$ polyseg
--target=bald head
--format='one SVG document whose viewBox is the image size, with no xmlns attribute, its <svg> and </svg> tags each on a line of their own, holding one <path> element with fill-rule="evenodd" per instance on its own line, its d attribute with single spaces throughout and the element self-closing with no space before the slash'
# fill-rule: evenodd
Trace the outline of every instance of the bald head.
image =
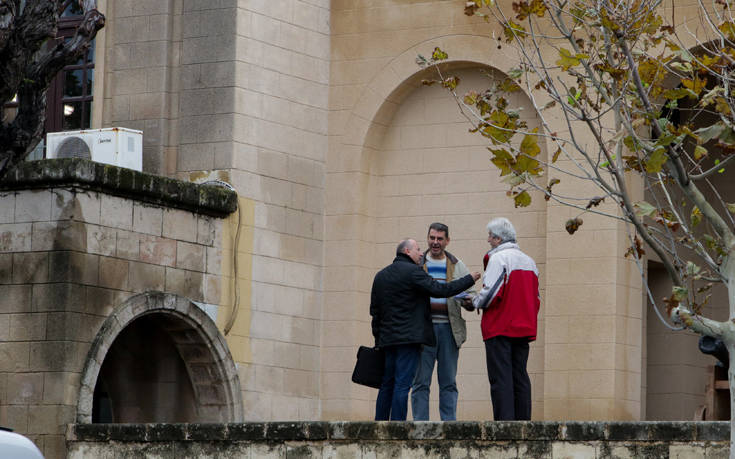
<svg viewBox="0 0 735 459">
<path fill-rule="evenodd" d="M 396 249 L 396 255 L 404 254 L 409 256 L 417 265 L 421 256 L 421 252 L 417 242 L 413 239 L 408 238 L 401 241 L 398 245 Z"/>
</svg>

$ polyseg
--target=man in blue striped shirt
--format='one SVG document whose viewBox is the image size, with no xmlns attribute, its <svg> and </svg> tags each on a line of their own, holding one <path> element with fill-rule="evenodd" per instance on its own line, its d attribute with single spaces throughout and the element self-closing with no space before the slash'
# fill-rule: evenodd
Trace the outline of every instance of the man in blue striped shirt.
<svg viewBox="0 0 735 459">
<path fill-rule="evenodd" d="M 456 420 L 456 414 L 458 394 L 456 378 L 459 348 L 466 339 L 466 324 L 461 315 L 460 306 L 470 310 L 474 309 L 470 304 L 456 297 L 448 298 L 435 298 L 431 297 L 431 310 L 432 322 L 437 344 L 433 346 L 424 346 L 422 352 L 411 392 L 413 420 L 429 420 L 429 392 L 435 362 L 437 362 L 437 375 L 439 386 L 439 413 L 442 421 Z M 447 225 L 436 222 L 430 225 L 427 237 L 429 249 L 425 252 L 419 261 L 419 265 L 435 279 L 442 282 L 449 282 L 470 273 L 464 263 L 446 250 L 449 240 L 449 231 Z M 467 290 L 473 294 L 475 290 Z"/>
</svg>

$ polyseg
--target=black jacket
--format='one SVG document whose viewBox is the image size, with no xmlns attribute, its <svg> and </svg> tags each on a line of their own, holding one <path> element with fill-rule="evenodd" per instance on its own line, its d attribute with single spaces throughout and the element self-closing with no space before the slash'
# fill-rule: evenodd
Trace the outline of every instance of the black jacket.
<svg viewBox="0 0 735 459">
<path fill-rule="evenodd" d="M 436 344 L 431 318 L 430 297 L 451 297 L 471 287 L 475 282 L 470 274 L 448 283 L 442 283 L 435 280 L 408 256 L 399 253 L 390 265 L 378 272 L 374 279 L 371 295 L 370 313 L 372 317 L 372 331 L 377 347 L 408 344 L 422 344 L 432 346 Z"/>
</svg>

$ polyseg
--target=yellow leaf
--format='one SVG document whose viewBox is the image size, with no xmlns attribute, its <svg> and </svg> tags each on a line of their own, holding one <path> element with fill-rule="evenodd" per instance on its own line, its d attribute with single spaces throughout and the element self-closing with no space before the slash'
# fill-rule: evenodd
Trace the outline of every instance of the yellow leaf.
<svg viewBox="0 0 735 459">
<path fill-rule="evenodd" d="M 438 47 L 435 47 L 435 48 L 432 54 L 432 59 L 436 61 L 444 60 L 448 58 L 448 54 L 442 50 Z"/>
<path fill-rule="evenodd" d="M 699 145 L 695 147 L 694 152 L 694 156 L 695 160 L 699 160 L 708 154 L 708 150 L 700 145 Z"/>
<path fill-rule="evenodd" d="M 706 78 L 701 79 L 696 76 L 694 80 L 690 79 L 683 79 L 682 84 L 687 88 L 694 92 L 698 96 L 706 86 L 707 82 Z"/>
<path fill-rule="evenodd" d="M 561 48 L 559 51 L 560 59 L 556 61 L 556 64 L 560 66 L 562 70 L 566 71 L 570 68 L 580 64 L 580 60 L 589 58 L 589 56 L 581 53 L 573 55 L 570 51 L 565 48 Z"/>
<path fill-rule="evenodd" d="M 697 208 L 699 207 L 694 207 L 692 210 L 690 217 L 691 218 L 692 226 L 696 226 L 701 223 L 702 216 L 701 211 Z"/>
<path fill-rule="evenodd" d="M 504 25 L 504 34 L 507 42 L 511 42 L 516 38 L 523 39 L 527 34 L 527 33 L 524 27 L 510 20 Z"/>
<path fill-rule="evenodd" d="M 555 163 L 558 159 L 561 153 L 561 148 L 558 148 L 557 150 L 552 157 L 552 163 Z"/>
</svg>

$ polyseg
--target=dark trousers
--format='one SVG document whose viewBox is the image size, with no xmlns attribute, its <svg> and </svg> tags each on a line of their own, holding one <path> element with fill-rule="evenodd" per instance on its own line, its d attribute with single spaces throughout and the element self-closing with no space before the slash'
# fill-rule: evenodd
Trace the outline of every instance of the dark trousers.
<svg viewBox="0 0 735 459">
<path fill-rule="evenodd" d="M 527 338 L 513 338 L 502 336 L 496 336 L 485 341 L 487 371 L 491 389 L 494 420 L 531 420 L 531 384 L 526 368 L 529 351 L 529 346 Z"/>
<path fill-rule="evenodd" d="M 418 344 L 384 347 L 385 360 L 384 373 L 376 402 L 376 409 L 375 420 L 392 420 L 405 421 L 407 416 L 408 395 L 416 372 L 422 347 Z"/>
</svg>

